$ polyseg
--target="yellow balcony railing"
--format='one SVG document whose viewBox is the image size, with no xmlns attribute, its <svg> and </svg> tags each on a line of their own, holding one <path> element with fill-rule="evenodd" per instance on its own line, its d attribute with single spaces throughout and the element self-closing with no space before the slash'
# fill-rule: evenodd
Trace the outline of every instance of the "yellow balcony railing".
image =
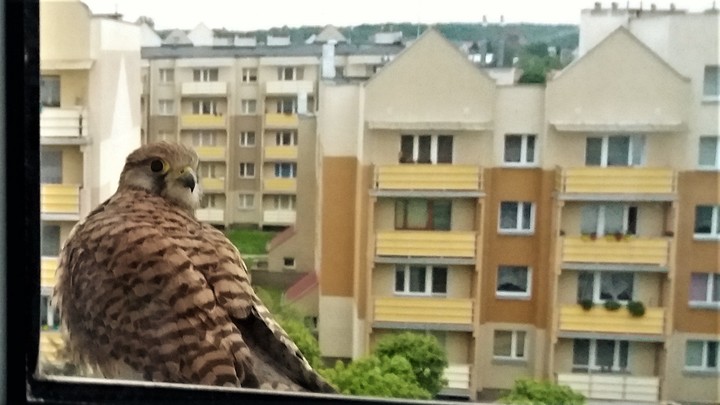
<svg viewBox="0 0 720 405">
<path fill-rule="evenodd" d="M 41 212 L 51 214 L 79 214 L 80 210 L 80 186 L 71 184 L 41 184 Z"/>
<path fill-rule="evenodd" d="M 297 182 L 295 178 L 272 178 L 264 180 L 264 190 L 267 192 L 295 192 L 297 187 Z"/>
<path fill-rule="evenodd" d="M 637 264 L 647 264 L 663 266 L 668 264 L 669 246 L 670 240 L 661 238 L 651 239 L 646 239 L 631 237 L 619 240 L 605 237 L 599 237 L 594 240 L 588 237 L 564 237 L 562 247 L 562 262 L 585 263 Z"/>
<path fill-rule="evenodd" d="M 200 160 L 225 160 L 226 156 L 226 148 L 222 146 L 196 146 L 195 150 Z"/>
<path fill-rule="evenodd" d="M 482 190 L 482 172 L 479 166 L 442 164 L 401 164 L 397 165 L 378 166 L 375 169 L 375 188 L 380 189 L 405 190 L 445 190 L 478 191 Z"/>
<path fill-rule="evenodd" d="M 206 177 L 200 179 L 200 183 L 202 187 L 203 191 L 224 191 L 225 187 L 225 178 L 212 178 Z"/>
<path fill-rule="evenodd" d="M 265 126 L 275 128 L 296 128 L 299 123 L 298 114 L 274 113 L 267 113 L 265 116 Z"/>
<path fill-rule="evenodd" d="M 199 114 L 186 114 L 181 116 L 181 126 L 184 128 L 224 128 L 226 124 L 225 116 L 221 115 Z"/>
<path fill-rule="evenodd" d="M 641 317 L 633 317 L 627 309 L 623 307 L 615 311 L 608 310 L 601 304 L 597 304 L 589 310 L 585 310 L 578 304 L 561 306 L 560 310 L 559 327 L 560 331 L 579 332 L 612 333 L 647 334 L 659 335 L 663 333 L 664 323 L 664 308 L 646 308 L 645 314 Z"/>
<path fill-rule="evenodd" d="M 622 167 L 584 167 L 560 169 L 556 188 L 562 193 L 597 194 L 671 194 L 676 192 L 675 174 L 673 170 L 660 168 Z"/>
<path fill-rule="evenodd" d="M 421 298 L 417 297 L 384 297 L 375 299 L 374 306 L 374 322 L 425 323 L 467 325 L 472 324 L 473 308 L 472 299 Z"/>
<path fill-rule="evenodd" d="M 55 282 L 55 273 L 58 266 L 58 257 L 41 257 L 41 287 L 53 287 Z"/>
<path fill-rule="evenodd" d="M 207 222 L 212 223 L 224 223 L 224 210 L 217 208 L 204 208 L 202 209 L 196 209 L 196 216 L 199 221 Z"/>
<path fill-rule="evenodd" d="M 458 257 L 471 258 L 475 257 L 476 234 L 472 232 L 450 231 L 381 231 L 376 234 L 376 255 L 381 256 L 408 256 L 431 257 Z"/>
<path fill-rule="evenodd" d="M 266 146 L 265 149 L 265 160 L 293 160 L 297 159 L 298 153 L 298 146 Z"/>
<path fill-rule="evenodd" d="M 557 383 L 568 386 L 572 389 L 588 398 L 596 400 L 616 400 L 632 402 L 638 402 L 657 403 L 659 396 L 660 381 L 659 377 L 647 376 L 619 375 L 604 373 L 589 374 L 585 373 L 565 373 L 557 375 Z"/>
<path fill-rule="evenodd" d="M 40 334 L 40 355 L 42 360 L 53 363 L 58 361 L 57 355 L 59 350 L 63 347 L 64 343 L 60 332 L 56 331 L 42 331 Z"/>
</svg>

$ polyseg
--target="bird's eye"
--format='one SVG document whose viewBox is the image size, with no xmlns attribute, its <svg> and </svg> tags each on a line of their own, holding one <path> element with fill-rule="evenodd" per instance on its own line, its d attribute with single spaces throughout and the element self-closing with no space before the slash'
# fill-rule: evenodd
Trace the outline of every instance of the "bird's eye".
<svg viewBox="0 0 720 405">
<path fill-rule="evenodd" d="M 159 159 L 156 159 L 152 161 L 151 160 L 150 167 L 153 173 L 161 173 L 167 172 L 168 168 L 168 164 L 163 160 Z"/>
</svg>

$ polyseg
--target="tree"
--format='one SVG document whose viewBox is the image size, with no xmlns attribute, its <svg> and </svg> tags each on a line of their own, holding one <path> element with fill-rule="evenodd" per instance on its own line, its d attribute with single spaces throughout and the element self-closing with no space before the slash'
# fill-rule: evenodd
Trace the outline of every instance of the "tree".
<svg viewBox="0 0 720 405">
<path fill-rule="evenodd" d="M 419 386 L 425 388 L 432 396 L 436 395 L 448 383 L 443 377 L 444 369 L 448 366 L 447 355 L 434 336 L 408 332 L 390 335 L 380 339 L 375 349 L 374 354 L 379 357 L 391 358 L 395 356 L 404 357 L 410 364 Z"/>
<path fill-rule="evenodd" d="M 548 44 L 541 42 L 537 42 L 526 45 L 521 51 L 518 63 L 523 72 L 518 81 L 520 83 L 545 83 L 547 74 L 551 70 L 560 68 L 561 64 L 558 56 L 551 56 L 548 51 Z"/>
<path fill-rule="evenodd" d="M 546 381 L 537 381 L 530 379 L 520 379 L 515 382 L 511 391 L 500 399 L 500 402 L 509 405 L 553 405 L 557 404 L 570 405 L 582 405 L 586 402 L 584 396 L 563 385 L 559 385 Z"/>
</svg>

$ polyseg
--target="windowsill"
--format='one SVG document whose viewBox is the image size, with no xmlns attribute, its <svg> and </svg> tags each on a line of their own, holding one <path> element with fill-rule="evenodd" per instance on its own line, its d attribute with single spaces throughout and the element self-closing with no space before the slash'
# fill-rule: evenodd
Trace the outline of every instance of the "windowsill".
<svg viewBox="0 0 720 405">
<path fill-rule="evenodd" d="M 693 369 L 683 368 L 683 375 L 689 376 L 700 377 L 715 377 L 720 376 L 720 369 Z"/>
<path fill-rule="evenodd" d="M 534 230 L 520 230 L 502 229 L 498 229 L 498 234 L 508 236 L 530 236 L 534 235 Z"/>
<path fill-rule="evenodd" d="M 697 169 L 698 171 L 711 172 L 716 172 L 720 171 L 720 166 L 698 166 Z"/>
<path fill-rule="evenodd" d="M 693 309 L 702 309 L 720 311 L 720 303 L 706 302 L 689 302 L 689 307 Z"/>
<path fill-rule="evenodd" d="M 526 295 L 515 295 L 507 294 L 496 292 L 496 299 L 505 300 L 514 300 L 529 301 L 531 298 L 530 294 Z"/>
<path fill-rule="evenodd" d="M 406 298 L 447 298 L 447 294 L 439 293 L 423 293 L 405 292 L 401 292 L 395 291 L 394 296 Z"/>
<path fill-rule="evenodd" d="M 503 357 L 499 357 L 493 356 L 492 361 L 492 365 L 502 365 L 521 366 L 525 366 L 528 362 L 527 358 L 519 358 Z"/>
<path fill-rule="evenodd" d="M 696 241 L 704 241 L 715 242 L 720 241 L 720 235 L 697 234 L 694 234 L 693 239 Z"/>
<path fill-rule="evenodd" d="M 522 169 L 537 168 L 540 166 L 536 163 L 517 163 L 503 162 L 502 165 L 503 168 L 513 168 Z"/>
<path fill-rule="evenodd" d="M 716 96 L 712 95 L 703 95 L 701 102 L 701 103 L 706 104 L 715 104 L 720 103 L 720 95 Z"/>
</svg>

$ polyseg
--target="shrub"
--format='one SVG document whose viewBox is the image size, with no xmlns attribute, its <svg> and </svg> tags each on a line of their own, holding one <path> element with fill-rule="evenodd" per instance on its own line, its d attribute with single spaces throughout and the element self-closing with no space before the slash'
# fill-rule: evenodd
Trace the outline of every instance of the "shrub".
<svg viewBox="0 0 720 405">
<path fill-rule="evenodd" d="M 604 306 L 607 310 L 611 311 L 615 311 L 619 309 L 621 306 L 622 305 L 618 302 L 614 300 L 607 300 L 606 302 L 605 300 Z"/>
<path fill-rule="evenodd" d="M 501 398 L 500 402 L 505 404 L 520 405 L 554 405 L 558 404 L 569 405 L 581 405 L 585 403 L 584 396 L 563 385 L 559 385 L 546 381 L 537 381 L 529 379 L 520 379 L 515 382 L 510 392 Z"/>
<path fill-rule="evenodd" d="M 646 309 L 643 303 L 639 301 L 631 301 L 627 303 L 627 308 L 630 313 L 633 317 L 642 317 L 645 313 Z"/>
<path fill-rule="evenodd" d="M 592 299 L 583 299 L 579 301 L 580 306 L 584 309 L 582 310 L 589 311 L 594 305 L 594 303 Z"/>
</svg>

